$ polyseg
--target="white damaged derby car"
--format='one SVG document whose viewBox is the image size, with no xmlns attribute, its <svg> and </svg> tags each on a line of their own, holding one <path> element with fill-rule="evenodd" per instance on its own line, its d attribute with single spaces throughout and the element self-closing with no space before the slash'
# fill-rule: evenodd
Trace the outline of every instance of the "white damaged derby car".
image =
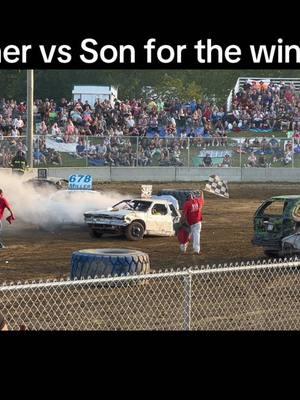
<svg viewBox="0 0 300 400">
<path fill-rule="evenodd" d="M 174 229 L 174 223 L 179 222 L 180 216 L 179 212 L 172 203 L 166 200 L 150 199 L 140 199 L 124 200 L 118 203 L 108 210 L 90 211 L 84 213 L 85 222 L 88 226 L 93 237 L 100 237 L 105 233 L 112 233 L 125 235 L 127 239 L 135 241 L 140 240 L 146 235 L 161 236 L 172 236 L 175 234 Z"/>
</svg>

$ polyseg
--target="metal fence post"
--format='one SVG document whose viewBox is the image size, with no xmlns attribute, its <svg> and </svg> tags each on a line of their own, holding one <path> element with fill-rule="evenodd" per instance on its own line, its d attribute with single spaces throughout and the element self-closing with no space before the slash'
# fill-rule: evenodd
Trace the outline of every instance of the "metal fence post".
<svg viewBox="0 0 300 400">
<path fill-rule="evenodd" d="M 242 152 L 241 154 L 242 146 L 242 142 L 240 142 L 239 151 L 240 149 L 239 154 L 240 152 L 240 158 L 239 156 L 240 160 L 240 167 L 242 170 Z"/>
<path fill-rule="evenodd" d="M 84 139 L 85 149 L 89 148 L 88 147 L 87 137 L 88 136 L 84 135 L 84 138 L 83 141 Z M 85 158 L 86 163 L 86 167 L 88 167 L 88 151 L 86 151 Z"/>
<path fill-rule="evenodd" d="M 139 165 L 138 160 L 139 162 L 139 136 L 137 136 L 136 151 L 136 167 L 140 166 Z"/>
<path fill-rule="evenodd" d="M 191 317 L 192 297 L 192 276 L 191 272 L 188 272 L 188 275 L 184 276 L 184 292 L 183 313 L 183 330 L 187 331 L 191 330 Z"/>
<path fill-rule="evenodd" d="M 190 137 L 188 137 L 188 169 L 190 166 Z"/>
<path fill-rule="evenodd" d="M 294 156 L 295 152 L 294 154 L 294 148 L 295 144 L 294 137 L 292 137 L 292 168 L 294 168 Z"/>
</svg>

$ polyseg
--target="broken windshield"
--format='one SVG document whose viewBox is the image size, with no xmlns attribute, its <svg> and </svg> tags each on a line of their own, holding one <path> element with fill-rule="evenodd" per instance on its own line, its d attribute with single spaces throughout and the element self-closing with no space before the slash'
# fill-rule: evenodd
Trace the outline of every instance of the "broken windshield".
<svg viewBox="0 0 300 400">
<path fill-rule="evenodd" d="M 287 207 L 287 202 L 283 201 L 276 201 L 272 202 L 268 202 L 262 210 L 264 216 L 282 216 L 284 212 L 286 205 Z"/>
<path fill-rule="evenodd" d="M 120 210 L 130 210 L 146 212 L 150 207 L 152 203 L 151 201 L 135 200 L 123 200 L 123 201 L 113 206 L 113 208 L 116 208 Z"/>
</svg>

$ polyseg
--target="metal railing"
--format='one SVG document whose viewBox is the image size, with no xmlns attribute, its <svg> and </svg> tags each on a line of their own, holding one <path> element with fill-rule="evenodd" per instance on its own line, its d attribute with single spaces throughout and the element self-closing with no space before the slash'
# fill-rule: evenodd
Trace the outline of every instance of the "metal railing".
<svg viewBox="0 0 300 400">
<path fill-rule="evenodd" d="M 260 263 L 232 264 L 156 273 L 145 275 L 110 277 L 88 280 L 48 282 L 0 286 L 0 311 L 6 318 L 10 329 L 16 329 L 23 324 L 30 330 L 280 330 L 291 330 L 300 329 L 300 261 L 291 259 L 283 261 L 271 261 Z"/>
</svg>

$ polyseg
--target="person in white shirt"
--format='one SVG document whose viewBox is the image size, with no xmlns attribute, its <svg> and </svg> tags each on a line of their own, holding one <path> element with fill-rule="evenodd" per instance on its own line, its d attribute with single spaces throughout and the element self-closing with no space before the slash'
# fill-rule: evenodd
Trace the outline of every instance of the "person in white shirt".
<svg viewBox="0 0 300 400">
<path fill-rule="evenodd" d="M 257 165 L 257 159 L 254 153 L 250 153 L 252 154 L 248 157 L 248 166 L 252 167 L 256 167 Z"/>
<path fill-rule="evenodd" d="M 284 164 L 287 165 L 290 163 L 292 163 L 293 154 L 292 151 L 287 151 L 284 158 Z"/>
<path fill-rule="evenodd" d="M 103 155 L 103 156 L 105 155 L 107 151 L 107 147 L 103 144 L 100 144 L 96 146 L 97 152 L 99 155 Z"/>
<path fill-rule="evenodd" d="M 170 122 L 175 128 L 176 126 L 176 122 L 173 116 L 170 118 Z"/>
<path fill-rule="evenodd" d="M 24 128 L 25 124 L 24 125 L 24 121 L 23 121 L 21 116 L 19 116 L 18 120 L 17 118 L 16 126 L 19 130 Z"/>
<path fill-rule="evenodd" d="M 133 128 L 135 126 L 135 122 L 132 115 L 128 115 L 130 116 L 126 119 L 128 129 L 129 128 Z"/>
<path fill-rule="evenodd" d="M 58 136 L 62 133 L 61 132 L 60 128 L 59 128 L 57 123 L 54 123 L 51 129 L 51 134 L 54 136 Z"/>
<path fill-rule="evenodd" d="M 18 128 L 17 130 L 14 126 L 11 131 L 11 136 L 14 137 L 18 137 L 20 134 L 18 130 Z"/>
</svg>

